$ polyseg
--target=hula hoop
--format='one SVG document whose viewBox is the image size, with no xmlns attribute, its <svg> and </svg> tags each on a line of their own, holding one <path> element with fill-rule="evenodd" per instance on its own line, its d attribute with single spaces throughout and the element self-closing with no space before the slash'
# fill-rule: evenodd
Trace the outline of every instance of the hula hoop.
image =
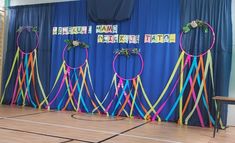
<svg viewBox="0 0 235 143">
<path fill-rule="evenodd" d="M 182 37 L 184 32 L 181 32 L 180 37 L 180 47 L 183 52 L 187 55 L 192 57 L 196 57 L 203 56 L 208 53 L 208 51 L 212 49 L 214 45 L 215 41 L 215 34 L 214 30 L 211 25 L 205 22 L 204 22 L 209 28 L 212 33 L 213 37 L 213 40 L 212 40 L 210 48 L 206 50 L 206 51 L 201 54 L 195 55 L 187 53 L 183 48 L 182 43 Z"/>
<path fill-rule="evenodd" d="M 22 30 L 18 33 L 17 38 L 17 44 L 16 42 L 17 46 L 18 48 L 19 46 L 19 51 L 20 49 L 21 53 L 25 54 L 29 54 L 33 52 L 34 50 L 38 48 L 39 42 L 39 36 L 37 31 L 32 31 L 31 29 L 34 27 L 28 26 L 24 27 L 22 27 Z M 32 50 L 28 52 L 25 51 L 20 48 L 19 42 L 19 38 L 22 32 L 22 31 L 26 30 L 29 32 L 30 32 L 30 30 L 33 32 L 35 32 L 36 38 L 36 47 Z"/>
<path fill-rule="evenodd" d="M 144 66 L 144 62 L 142 57 L 140 53 L 137 53 L 137 54 L 139 57 L 141 61 L 141 69 L 137 75 L 135 77 L 131 78 L 125 78 L 118 74 L 115 67 L 115 63 L 117 58 L 120 54 L 121 53 L 117 53 L 114 58 L 113 61 L 113 70 L 114 72 L 117 76 L 118 77 L 123 80 L 133 80 L 137 78 L 138 76 L 142 74 Z"/>
<path fill-rule="evenodd" d="M 66 66 L 70 69 L 78 69 L 84 66 L 85 65 L 88 58 L 88 52 L 87 48 L 85 48 L 86 56 L 86 57 L 83 64 L 79 66 L 75 67 L 70 66 L 66 61 L 64 57 L 65 52 L 68 46 L 67 44 L 63 50 L 62 58 L 65 63 Z"/>
</svg>

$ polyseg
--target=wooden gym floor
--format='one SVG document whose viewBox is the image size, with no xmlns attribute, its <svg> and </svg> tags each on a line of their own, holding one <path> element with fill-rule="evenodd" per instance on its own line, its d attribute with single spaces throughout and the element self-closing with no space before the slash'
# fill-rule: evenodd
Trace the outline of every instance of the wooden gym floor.
<svg viewBox="0 0 235 143">
<path fill-rule="evenodd" d="M 0 143 L 145 143 L 217 143 L 235 143 L 235 127 L 230 127 L 225 130 L 221 130 L 216 134 L 216 138 L 212 138 L 212 128 L 206 128 L 186 126 L 180 126 L 175 123 L 155 122 L 148 122 L 143 120 L 124 118 L 112 118 L 104 116 L 86 114 L 66 111 L 67 112 L 40 110 L 27 107 L 23 108 L 19 107 L 13 107 L 2 105 L 0 108 Z"/>
</svg>

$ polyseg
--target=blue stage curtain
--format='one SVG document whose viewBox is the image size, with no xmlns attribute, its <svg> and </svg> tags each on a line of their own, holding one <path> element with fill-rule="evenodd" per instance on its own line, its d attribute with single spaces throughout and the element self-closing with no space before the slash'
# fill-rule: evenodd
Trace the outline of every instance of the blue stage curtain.
<svg viewBox="0 0 235 143">
<path fill-rule="evenodd" d="M 16 31 L 19 26 L 26 25 L 38 26 L 40 37 L 39 57 L 38 57 L 41 80 L 47 94 L 49 94 L 55 80 L 57 74 L 62 63 L 62 51 L 65 46 L 64 39 L 78 39 L 89 44 L 89 59 L 91 74 L 95 91 L 100 100 L 102 100 L 109 88 L 114 73 L 112 67 L 112 61 L 114 57 L 113 50 L 120 48 L 139 48 L 144 59 L 145 65 L 141 78 L 146 91 L 152 104 L 157 100 L 164 87 L 167 82 L 177 60 L 179 55 L 178 40 L 174 43 L 144 44 L 144 34 L 167 34 L 172 33 L 179 34 L 179 1 L 165 0 L 167 1 L 153 0 L 144 1 L 142 0 L 136 0 L 134 8 L 133 14 L 130 20 L 111 24 L 118 24 L 118 34 L 140 34 L 140 44 L 97 44 L 97 35 L 95 32 L 95 26 L 97 25 L 88 19 L 86 0 L 79 1 L 41 5 L 14 7 L 10 8 L 10 26 L 8 42 L 8 48 L 6 61 L 4 75 L 4 82 L 5 84 L 10 68 L 8 65 L 12 64 L 12 58 L 16 50 Z M 55 26 L 59 27 L 74 26 L 77 25 L 89 25 L 93 26 L 93 30 L 92 34 L 86 35 L 82 35 L 52 36 L 52 27 Z M 122 75 L 128 77 L 134 76 L 140 68 L 140 64 L 136 57 L 134 57 L 129 59 L 120 59 L 125 62 L 118 61 L 117 71 Z M 68 60 L 70 64 L 78 65 L 82 63 L 83 59 L 76 55 L 80 53 L 78 51 L 75 55 L 70 55 Z M 163 120 L 172 105 L 175 101 L 176 96 L 173 95 L 171 99 L 163 111 L 160 115 Z M 11 83 L 10 87 L 7 91 L 7 97 L 6 104 L 10 101 L 15 83 Z M 175 121 L 178 117 L 177 109 L 169 120 Z M 149 108 L 142 95 L 139 96 L 148 111 Z M 52 106 L 52 108 L 56 108 L 61 98 L 61 95 Z M 113 97 L 114 89 L 109 96 L 109 102 Z M 16 71 L 15 71 L 13 80 L 16 78 Z M 136 108 L 133 113 L 137 114 Z M 73 108 L 69 106 L 68 110 Z M 55 90 L 58 90 L 58 85 Z M 65 90 L 63 88 L 62 94 Z M 169 90 L 166 95 L 170 92 Z"/>
<path fill-rule="evenodd" d="M 2 89 L 4 88 L 5 84 L 10 72 L 15 54 L 17 49 L 16 43 L 17 35 L 17 31 L 19 27 L 24 26 L 36 26 L 39 34 L 39 46 L 37 51 L 38 57 L 38 66 L 41 79 L 43 88 L 47 94 L 50 90 L 50 84 L 48 79 L 50 79 L 51 54 L 51 25 L 50 27 L 52 19 L 51 16 L 51 5 L 46 4 L 44 5 L 23 6 L 11 7 L 8 9 L 9 15 L 8 14 L 9 20 L 8 40 L 7 42 L 6 55 L 3 73 L 3 85 Z M 36 44 L 36 40 L 34 32 L 29 32 L 23 31 L 20 37 L 19 44 L 21 49 L 27 52 L 31 51 L 35 48 Z M 20 64 L 18 61 L 14 70 L 11 81 L 8 88 L 7 87 L 4 103 L 9 104 L 12 97 L 16 78 L 17 74 L 17 68 Z M 38 92 L 40 98 L 42 98 L 41 92 Z M 37 86 L 37 90 L 41 89 Z"/>
<path fill-rule="evenodd" d="M 87 7 L 88 13 L 91 19 L 96 22 L 108 22 L 113 21 L 111 22 L 117 21 L 126 20 L 130 18 L 132 13 L 134 4 L 134 0 L 87 0 Z"/>
<path fill-rule="evenodd" d="M 101 44 L 97 43 L 97 35 L 95 31 L 96 24 L 89 20 L 88 14 L 86 8 L 86 0 L 82 0 L 78 2 L 60 3 L 54 5 L 54 10 L 53 15 L 54 21 L 52 25 L 57 27 L 61 27 L 81 25 L 93 26 L 92 34 L 84 35 L 57 35 L 52 37 L 52 52 L 51 54 L 52 58 L 57 60 L 52 60 L 50 84 L 52 87 L 62 62 L 62 51 L 66 44 L 63 40 L 68 39 L 78 39 L 89 44 L 89 60 L 91 75 L 93 81 L 94 89 L 98 97 L 102 101 L 109 89 L 114 73 L 112 67 L 112 63 L 114 56 L 113 50 L 123 48 L 139 48 L 143 57 L 145 65 L 141 78 L 147 94 L 153 105 L 156 102 L 169 78 L 179 56 L 178 40 L 174 43 L 166 43 L 150 44 L 144 43 L 144 34 L 167 34 L 174 33 L 179 36 L 179 1 L 175 0 L 167 0 L 163 1 L 159 0 L 136 0 L 135 2 L 133 14 L 130 20 L 122 21 L 124 22 L 108 23 L 110 24 L 118 24 L 118 34 L 140 35 L 140 44 Z M 126 59 L 122 57 L 122 62 L 118 61 L 117 70 L 122 75 L 128 77 L 132 77 L 137 74 L 140 68 L 138 57 L 131 57 Z M 80 53 L 78 52 L 74 55 L 70 55 L 69 59 L 67 59 L 71 65 L 80 65 L 83 61 L 84 57 L 75 56 Z M 172 97 L 164 109 L 160 114 L 163 120 L 170 110 L 176 98 L 176 95 L 172 95 Z M 179 118 L 178 117 L 178 107 L 169 120 L 174 121 Z M 109 99 L 104 106 L 107 107 L 108 103 L 113 99 L 115 89 L 113 86 Z M 150 109 L 143 96 L 139 92 L 141 100 L 147 109 Z M 56 108 L 61 98 L 58 98 L 52 106 L 52 108 Z M 92 110 L 92 105 L 90 105 L 88 110 Z M 167 97 L 166 95 L 161 102 L 163 102 Z M 136 108 L 133 114 L 137 113 Z M 61 93 L 65 91 L 64 87 Z M 116 99 L 113 104 L 117 103 Z M 173 87 L 173 83 L 170 88 L 171 89 Z M 170 90 L 166 94 L 167 95 L 169 94 Z M 58 90 L 59 85 L 57 87 Z"/>
<path fill-rule="evenodd" d="M 210 87 L 209 92 L 208 90 L 209 95 L 210 107 L 214 107 L 210 110 L 215 114 L 214 103 L 212 100 L 213 93 L 217 96 L 228 96 L 228 92 L 231 68 L 232 50 L 232 32 L 231 9 L 231 0 L 225 0 L 221 1 L 217 0 L 189 0 L 191 1 L 185 0 L 180 0 L 180 8 L 181 28 L 187 23 L 197 19 L 202 20 L 210 24 L 214 28 L 215 32 L 216 39 L 214 47 L 211 51 L 212 53 L 214 73 L 215 91 L 215 94 Z M 210 38 L 208 41 L 207 37 L 212 37 L 205 33 L 203 33 L 203 37 L 200 32 L 196 33 L 195 31 L 194 36 L 188 36 L 187 35 L 188 39 L 183 41 L 186 51 L 196 54 L 200 53 L 207 50 L 210 45 Z M 222 119 L 225 124 L 227 120 L 227 109 L 225 106 L 222 110 Z M 190 122 L 190 124 L 199 124 L 198 118 L 194 118 Z M 208 84 L 212 84 L 209 81 Z"/>
<path fill-rule="evenodd" d="M 39 72 L 41 77 L 42 84 L 47 95 L 48 95 L 55 81 L 57 74 L 62 63 L 62 52 L 66 44 L 64 40 L 69 39 L 74 40 L 78 39 L 89 44 L 89 58 L 88 58 L 94 90 L 101 101 L 109 89 L 114 73 L 112 67 L 112 61 L 114 57 L 113 50 L 120 48 L 140 48 L 145 63 L 144 70 L 141 76 L 145 90 L 152 104 L 156 102 L 169 78 L 178 58 L 180 53 L 179 44 L 179 37 L 180 29 L 184 24 L 196 19 L 200 19 L 206 21 L 212 25 L 216 32 L 216 42 L 215 47 L 212 51 L 214 64 L 214 73 L 217 95 L 228 95 L 229 74 L 231 69 L 231 31 L 231 0 L 219 1 L 214 0 L 208 1 L 200 1 L 168 0 L 135 0 L 134 10 L 131 19 L 122 22 L 112 23 L 118 25 L 118 34 L 140 34 L 140 44 L 98 44 L 95 29 L 96 24 L 89 20 L 87 10 L 86 0 L 51 4 L 29 6 L 11 7 L 9 11 L 9 29 L 7 53 L 4 67 L 3 86 L 8 76 L 16 49 L 16 32 L 19 27 L 24 25 L 37 26 L 40 34 L 40 41 L 38 51 Z M 128 59 L 120 59 L 117 63 L 117 70 L 122 76 L 131 77 L 137 73 L 140 68 L 140 64 L 136 57 L 131 57 Z M 52 27 L 81 26 L 89 26 L 93 26 L 92 30 L 92 34 L 82 35 L 52 35 Z M 175 33 L 177 38 L 176 43 L 148 44 L 144 42 L 144 34 L 168 34 Z M 74 66 L 81 64 L 84 60 L 84 56 L 81 49 L 73 49 L 72 53 L 65 57 L 68 63 Z M 178 95 L 176 91 L 160 114 L 164 121 Z M 10 82 L 5 103 L 9 103 L 14 87 L 14 83 Z M 200 46 L 193 42 L 191 44 L 184 43 L 185 46 L 200 49 L 202 49 L 194 52 L 204 51 L 204 45 Z M 52 105 L 51 108 L 56 108 L 66 89 L 63 88 L 59 97 Z M 171 117 L 168 121 L 176 121 L 178 118 L 178 107 Z M 188 123 L 192 125 L 199 125 L 200 122 L 195 118 Z M 139 97 L 148 110 L 148 104 L 140 93 Z M 88 99 L 86 101 L 90 112 L 93 107 Z M 108 98 L 109 102 L 114 95 L 114 88 Z M 53 94 L 54 96 L 60 85 L 57 85 Z M 16 78 L 17 72 L 15 69 L 13 79 Z M 72 110 L 71 104 L 67 109 Z M 203 114 L 206 114 L 206 110 L 202 110 Z M 135 108 L 134 115 L 138 114 Z M 195 50 L 188 49 L 191 53 Z M 165 95 L 169 94 L 170 90 L 168 90 Z M 167 96 L 165 96 L 161 102 L 165 100 Z M 43 95 L 39 95 L 41 100 Z M 209 93 L 213 93 L 211 89 Z M 106 102 L 104 106 L 108 106 Z M 169 89 L 172 89 L 172 84 Z"/>
</svg>

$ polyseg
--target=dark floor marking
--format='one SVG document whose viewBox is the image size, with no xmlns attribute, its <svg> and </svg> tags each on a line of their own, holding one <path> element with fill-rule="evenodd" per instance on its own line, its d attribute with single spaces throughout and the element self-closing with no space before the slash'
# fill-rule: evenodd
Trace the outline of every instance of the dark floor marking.
<svg viewBox="0 0 235 143">
<path fill-rule="evenodd" d="M 74 139 L 70 139 L 70 140 L 59 142 L 62 143 L 68 143 L 74 141 Z"/>
<path fill-rule="evenodd" d="M 13 131 L 25 133 L 37 135 L 50 137 L 63 139 L 77 141 L 88 143 L 95 143 L 91 141 L 89 141 L 76 139 L 68 138 L 69 137 L 64 137 L 53 135 L 46 134 L 42 133 L 38 133 L 34 132 L 21 130 L 17 129 L 6 128 L 4 127 L 0 127 L 0 129 Z"/>
<path fill-rule="evenodd" d="M 15 115 L 15 116 L 1 117 L 0 119 L 13 118 L 22 117 L 26 116 L 37 115 L 43 113 L 47 113 L 45 110 L 44 112 L 40 112 L 27 114 Z"/>
<path fill-rule="evenodd" d="M 27 114 L 18 115 L 6 117 L 3 118 L 14 118 L 27 116 L 36 115 L 44 113 L 48 113 L 48 111 L 44 111 L 42 112 L 33 113 Z"/>
<path fill-rule="evenodd" d="M 92 120 L 93 119 L 87 119 L 76 117 L 77 114 L 73 114 L 70 116 L 74 119 L 86 121 L 94 121 L 103 122 L 116 121 L 124 120 L 126 118 L 118 118 L 116 117 L 112 119 L 110 118 L 107 120 L 101 120 L 97 119 L 96 121 L 96 119 Z M 93 117 L 95 117 L 94 114 Z M 108 118 L 106 117 L 105 117 L 103 118 Z"/>
<path fill-rule="evenodd" d="M 107 138 L 102 140 L 96 143 L 101 143 L 105 141 L 109 140 L 118 136 L 125 133 L 140 127 L 152 121 L 147 121 L 149 122 L 146 122 L 131 128 L 119 133 Z"/>
</svg>

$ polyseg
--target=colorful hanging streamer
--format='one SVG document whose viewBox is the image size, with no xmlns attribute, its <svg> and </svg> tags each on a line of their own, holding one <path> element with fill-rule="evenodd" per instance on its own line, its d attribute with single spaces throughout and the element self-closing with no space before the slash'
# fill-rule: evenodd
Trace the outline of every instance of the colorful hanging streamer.
<svg viewBox="0 0 235 143">
<path fill-rule="evenodd" d="M 140 76 L 143 71 L 144 66 L 144 62 L 142 57 L 138 50 L 134 49 L 134 50 L 121 50 L 125 52 L 115 52 L 115 56 L 113 62 L 113 69 L 115 74 L 114 75 L 109 90 L 101 103 L 103 105 L 108 97 L 109 96 L 112 96 L 112 98 L 113 99 L 109 102 L 107 101 L 108 103 L 104 111 L 108 114 L 106 115 L 116 116 L 114 115 L 120 116 L 123 111 L 126 117 L 133 117 L 133 115 L 134 107 L 137 111 L 138 112 L 134 115 L 143 118 L 146 114 L 147 110 L 146 108 L 141 101 L 139 96 L 143 94 L 144 98 L 149 106 L 152 108 L 152 105 L 144 89 Z M 115 63 L 118 56 L 123 55 L 130 57 L 132 54 L 136 54 L 140 58 L 141 64 L 141 69 L 139 72 L 135 77 L 131 78 L 125 78 L 118 74 L 115 67 Z M 111 92 L 112 87 L 114 87 L 115 91 L 114 95 L 113 96 L 112 95 Z M 94 108 L 93 112 L 97 110 L 99 108 Z M 159 116 L 158 117 L 159 121 L 161 120 Z M 134 51 L 136 52 L 131 52 Z M 140 90 L 141 92 L 138 91 Z M 128 111 L 129 108 L 129 113 Z"/>
<path fill-rule="evenodd" d="M 205 118 L 202 114 L 202 110 L 206 109 L 210 127 L 216 123 L 211 113 L 209 105 L 209 101 L 208 86 L 211 86 L 214 94 L 213 63 L 211 53 L 215 40 L 215 34 L 213 28 L 206 22 L 199 21 L 199 26 L 196 26 L 197 22 L 191 22 L 192 25 L 187 24 L 185 29 L 188 33 L 192 28 L 196 28 L 202 25 L 206 30 L 206 25 L 211 31 L 213 36 L 211 46 L 208 50 L 201 54 L 197 55 L 188 54 L 183 48 L 182 43 L 182 37 L 184 32 L 181 33 L 180 38 L 180 47 L 182 51 L 168 80 L 163 90 L 154 103 L 150 102 L 149 97 L 145 91 L 141 78 L 144 66 L 144 62 L 139 50 L 137 49 L 122 49 L 115 52 L 115 56 L 113 60 L 113 67 L 114 75 L 108 91 L 102 101 L 95 93 L 88 63 L 88 50 L 86 45 L 85 47 L 86 57 L 84 63 L 77 67 L 73 67 L 67 64 L 64 56 L 66 49 L 78 46 L 80 42 L 76 41 L 69 41 L 70 45 L 66 46 L 63 51 L 63 61 L 50 92 L 47 96 L 44 91 L 40 79 L 37 61 L 38 33 L 35 32 L 37 39 L 37 47 L 32 51 L 27 53 L 20 49 L 19 42 L 20 33 L 24 30 L 28 30 L 35 31 L 33 27 L 21 28 L 18 34 L 17 41 L 17 51 L 15 55 L 10 73 L 5 85 L 1 100 L 1 104 L 4 100 L 5 94 L 15 69 L 17 68 L 17 74 L 13 94 L 11 98 L 11 104 L 20 104 L 22 101 L 22 105 L 30 104 L 34 107 L 42 108 L 43 107 L 51 108 L 60 95 L 60 101 L 56 105 L 58 110 L 66 110 L 70 104 L 74 110 L 77 111 L 96 113 L 104 113 L 108 116 L 119 116 L 124 115 L 131 118 L 135 116 L 136 117 L 154 121 L 158 118 L 158 121 L 164 120 L 168 121 L 175 111 L 178 106 L 179 112 L 178 124 L 188 124 L 196 110 L 196 112 L 202 127 L 205 127 Z M 115 67 L 115 63 L 118 57 L 122 55 L 130 57 L 134 54 L 137 55 L 141 62 L 141 68 L 138 74 L 132 78 L 125 78 L 118 74 Z M 172 107 L 166 117 L 160 117 L 161 112 L 163 111 L 167 104 L 172 104 Z M 38 93 L 36 87 L 36 83 L 40 88 L 41 93 L 43 96 L 43 100 L 39 101 Z M 170 100 L 179 88 L 179 92 L 174 103 L 173 104 L 169 102 Z M 207 85 L 207 79 L 211 79 L 211 85 Z M 192 108 L 188 106 L 190 102 L 194 104 Z M 87 100 L 91 103 L 92 107 L 87 105 Z M 224 127 L 220 119 L 220 124 L 222 128 Z M 189 91 L 186 91 L 186 87 L 190 87 Z M 217 110 L 217 105 L 215 102 L 214 106 Z M 189 111 L 186 116 L 186 110 Z M 166 94 L 168 90 L 170 94 Z M 147 106 L 143 104 L 147 102 Z M 209 72 L 210 77 L 207 76 Z M 64 88 L 66 90 L 62 92 Z"/>
<path fill-rule="evenodd" d="M 26 27 L 20 27 L 17 32 L 18 32 L 17 39 L 17 49 L 13 62 L 9 75 L 5 84 L 0 104 L 1 103 L 2 104 L 4 100 L 6 95 L 6 91 L 11 80 L 13 80 L 12 77 L 14 70 L 17 69 L 17 75 L 15 81 L 13 93 L 10 103 L 11 105 L 16 104 L 21 104 L 24 106 L 28 104 L 32 105 L 35 108 L 39 107 L 40 102 L 39 100 L 38 93 L 36 88 L 36 84 L 39 86 L 41 94 L 45 97 L 46 97 L 43 87 L 41 83 L 40 76 L 38 70 L 37 54 L 37 50 L 39 42 L 39 38 L 38 33 L 36 29 L 36 27 L 28 26 L 24 26 Z M 20 36 L 23 31 L 30 32 L 34 32 L 36 36 L 36 47 L 32 50 L 28 52 L 26 52 L 20 48 L 19 41 Z M 48 100 L 44 101 L 48 104 Z M 30 91 L 32 87 L 33 91 Z M 35 74 L 36 72 L 36 76 L 35 78 Z"/>
<path fill-rule="evenodd" d="M 45 104 L 46 101 L 49 100 L 49 97 L 53 97 L 52 98 L 46 106 L 49 110 L 51 105 L 55 102 L 58 97 L 62 95 L 61 99 L 57 105 L 57 109 L 60 110 L 66 110 L 70 102 L 72 106 L 75 111 L 81 111 L 81 108 L 84 108 L 85 112 L 91 112 L 86 104 L 85 99 L 90 99 L 93 108 L 97 108 L 97 109 L 99 114 L 100 113 L 99 109 L 96 107 L 99 105 L 104 110 L 103 106 L 96 95 L 95 92 L 91 93 L 89 89 L 88 84 L 89 83 L 92 89 L 93 92 L 94 90 L 92 83 L 91 78 L 88 61 L 88 54 L 87 45 L 85 49 L 84 47 L 86 53 L 86 57 L 84 62 L 81 66 L 73 67 L 66 63 L 66 61 L 64 57 L 66 49 L 70 50 L 71 47 L 79 46 L 79 44 L 78 45 L 66 45 L 66 46 L 63 51 L 63 62 L 56 77 L 55 81 L 51 90 L 47 97 L 40 103 L 40 107 Z M 59 84 L 59 88 L 56 92 L 55 96 L 54 94 L 53 96 L 53 91 L 54 91 L 57 84 Z M 63 94 L 61 93 L 63 88 L 63 87 L 67 88 Z M 59 80 L 62 76 L 62 79 L 60 83 L 59 82 Z M 78 43 L 73 41 L 69 43 Z M 73 85 L 73 81 L 75 80 L 74 84 Z M 68 46 L 70 46 L 69 49 L 68 49 Z M 75 94 L 78 93 L 78 95 Z M 65 102 L 65 104 L 62 103 Z M 88 77 L 88 82 L 87 80 Z"/>
</svg>

